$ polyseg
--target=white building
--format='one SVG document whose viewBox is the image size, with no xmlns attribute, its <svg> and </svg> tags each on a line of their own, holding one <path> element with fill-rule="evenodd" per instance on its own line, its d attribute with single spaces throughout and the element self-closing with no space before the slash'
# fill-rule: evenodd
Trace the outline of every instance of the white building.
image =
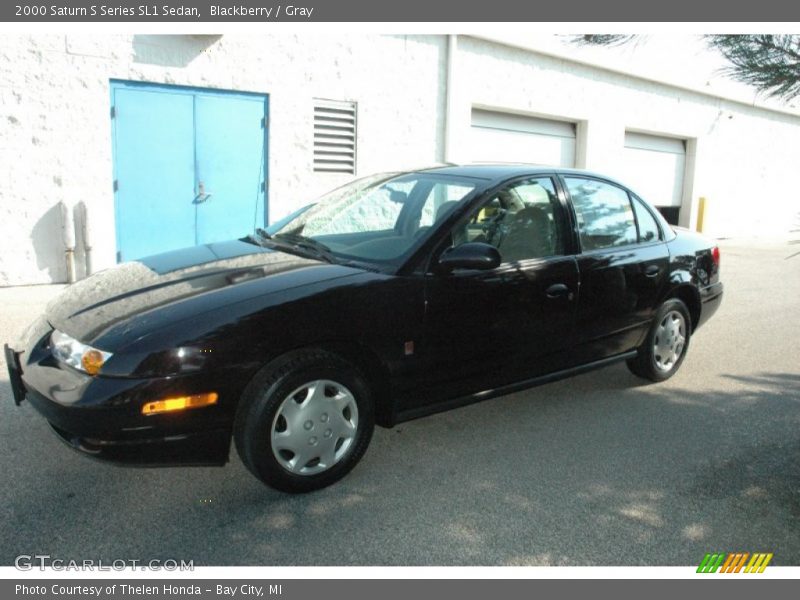
<svg viewBox="0 0 800 600">
<path fill-rule="evenodd" d="M 60 202 L 77 217 L 76 276 L 85 274 L 85 248 L 90 245 L 93 271 L 153 248 L 199 243 L 275 220 L 355 176 L 440 162 L 517 161 L 587 168 L 619 177 L 683 226 L 696 227 L 700 198 L 706 198 L 703 231 L 714 236 L 783 236 L 798 223 L 800 194 L 794 184 L 800 164 L 800 110 L 795 106 L 766 101 L 715 73 L 721 63 L 690 36 L 658 36 L 625 49 L 577 48 L 554 36 L 510 37 L 366 35 L 128 35 L 98 36 L 70 35 L 5 36 L 0 41 L 0 285 L 63 282 L 67 274 Z M 80 206 L 88 213 L 89 241 L 82 238 Z"/>
</svg>

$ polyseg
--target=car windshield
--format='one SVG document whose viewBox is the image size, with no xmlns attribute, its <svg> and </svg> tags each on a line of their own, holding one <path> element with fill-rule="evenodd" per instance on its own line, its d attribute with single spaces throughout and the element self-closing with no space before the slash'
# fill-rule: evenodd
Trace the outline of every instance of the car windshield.
<svg viewBox="0 0 800 600">
<path fill-rule="evenodd" d="M 418 173 L 386 173 L 357 180 L 333 191 L 319 199 L 316 203 L 268 230 L 275 240 L 293 242 L 304 241 L 331 253 L 334 257 L 380 263 L 394 263 L 406 256 L 424 240 L 435 224 L 442 219 L 463 199 L 476 188 L 476 180 L 469 178 L 422 172 Z"/>
</svg>

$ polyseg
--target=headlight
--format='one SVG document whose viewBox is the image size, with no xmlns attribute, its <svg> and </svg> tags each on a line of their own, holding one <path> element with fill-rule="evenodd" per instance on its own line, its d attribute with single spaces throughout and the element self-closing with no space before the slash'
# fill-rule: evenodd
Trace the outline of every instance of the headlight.
<svg viewBox="0 0 800 600">
<path fill-rule="evenodd" d="M 82 343 L 67 335 L 55 329 L 51 335 L 51 341 L 52 353 L 57 359 L 74 368 L 92 375 L 96 375 L 100 370 L 103 365 L 113 354 L 92 347 Z"/>
</svg>

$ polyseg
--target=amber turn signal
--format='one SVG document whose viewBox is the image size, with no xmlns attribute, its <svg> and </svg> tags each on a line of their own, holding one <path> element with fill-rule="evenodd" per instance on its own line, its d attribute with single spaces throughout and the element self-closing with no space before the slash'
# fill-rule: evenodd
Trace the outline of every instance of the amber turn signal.
<svg viewBox="0 0 800 600">
<path fill-rule="evenodd" d="M 216 404 L 218 399 L 218 394 L 215 392 L 164 399 L 146 403 L 142 408 L 142 414 L 147 415 L 184 410 L 186 409 L 197 408 Z"/>
<path fill-rule="evenodd" d="M 104 362 L 104 357 L 100 351 L 93 349 L 89 349 L 81 356 L 81 364 L 85 372 L 91 375 L 96 375 L 100 370 Z"/>
</svg>

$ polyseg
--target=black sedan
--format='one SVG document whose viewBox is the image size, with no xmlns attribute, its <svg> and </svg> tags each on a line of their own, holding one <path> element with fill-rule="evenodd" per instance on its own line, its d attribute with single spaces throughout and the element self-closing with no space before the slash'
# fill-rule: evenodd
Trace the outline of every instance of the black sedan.
<svg viewBox="0 0 800 600">
<path fill-rule="evenodd" d="M 66 288 L 6 354 L 16 403 L 27 398 L 65 442 L 83 453 L 131 465 L 225 464 L 232 438 L 245 465 L 257 477 L 281 491 L 304 492 L 330 485 L 352 469 L 367 449 L 375 424 L 386 426 L 623 360 L 639 376 L 658 382 L 673 376 L 685 358 L 691 336 L 720 305 L 719 251 L 714 243 L 690 231 L 675 229 L 636 194 L 609 178 L 583 171 L 506 165 L 448 167 L 377 175 L 344 186 L 269 228 L 243 239 L 189 248 L 118 265 Z"/>
</svg>

